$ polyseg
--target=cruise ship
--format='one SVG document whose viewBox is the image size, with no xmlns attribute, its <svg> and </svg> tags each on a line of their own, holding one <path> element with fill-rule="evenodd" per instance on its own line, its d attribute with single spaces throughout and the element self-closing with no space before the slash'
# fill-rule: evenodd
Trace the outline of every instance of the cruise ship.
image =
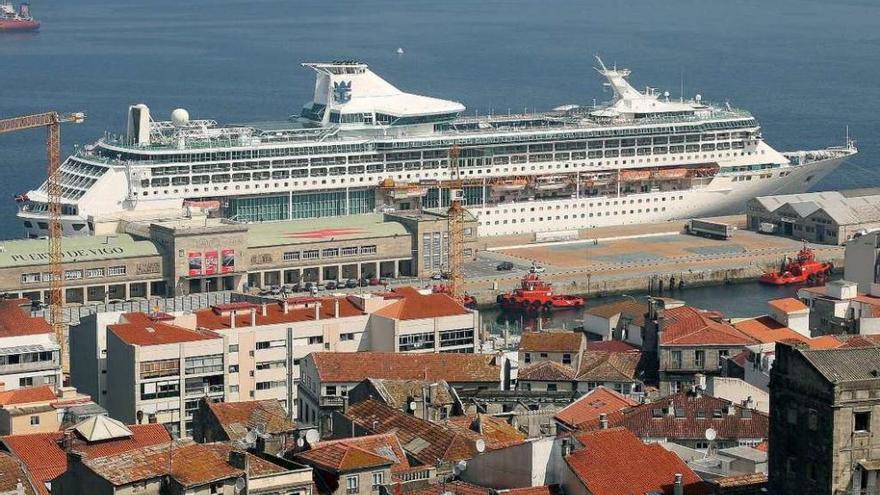
<svg viewBox="0 0 880 495">
<path fill-rule="evenodd" d="M 742 212 L 747 199 L 755 196 L 804 192 L 857 152 L 854 143 L 810 151 L 777 152 L 763 140 L 759 123 L 745 110 L 705 101 L 699 96 L 675 99 L 650 87 L 640 92 L 627 81 L 629 70 L 606 66 L 597 56 L 597 69 L 614 95 L 605 105 L 566 105 L 546 112 L 469 117 L 462 103 L 404 92 L 356 60 L 302 64 L 316 73 L 314 96 L 297 114 L 281 122 L 223 126 L 212 120 L 191 120 L 186 109 L 175 109 L 168 121 L 155 121 L 144 103 L 129 107 L 126 133 L 104 135 L 94 143 L 77 149 L 62 165 L 64 234 L 71 235 L 106 234 L 122 221 L 173 218 L 192 214 L 194 210 L 242 223 L 328 217 L 390 211 L 447 208 L 450 195 L 450 149 L 456 148 L 465 207 L 479 220 L 480 236 L 549 232 L 622 224 L 634 224 Z M 27 237 L 47 236 L 47 185 L 18 196 L 20 217 Z"/>
</svg>

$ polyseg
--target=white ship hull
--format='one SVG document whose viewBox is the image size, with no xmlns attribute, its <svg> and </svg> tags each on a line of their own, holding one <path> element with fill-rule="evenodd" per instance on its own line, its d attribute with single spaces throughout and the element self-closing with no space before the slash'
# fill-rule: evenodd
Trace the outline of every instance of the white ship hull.
<svg viewBox="0 0 880 495">
<path fill-rule="evenodd" d="M 492 236 L 554 231 L 632 224 L 652 223 L 697 217 L 707 217 L 743 213 L 748 200 L 759 196 L 803 193 L 836 169 L 848 156 L 842 156 L 764 172 L 753 172 L 716 176 L 706 187 L 699 189 L 631 194 L 623 196 L 589 197 L 497 205 L 490 207 L 473 206 L 468 209 L 478 217 L 480 236 Z M 752 176 L 751 180 L 733 180 L 733 178 Z M 758 178 L 762 175 L 773 175 L 768 178 Z"/>
</svg>

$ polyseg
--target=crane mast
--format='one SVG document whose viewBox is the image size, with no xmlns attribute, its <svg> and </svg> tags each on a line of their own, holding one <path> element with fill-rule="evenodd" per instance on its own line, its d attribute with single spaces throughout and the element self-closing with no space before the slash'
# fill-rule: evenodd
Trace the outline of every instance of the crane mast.
<svg viewBox="0 0 880 495">
<path fill-rule="evenodd" d="M 0 120 L 0 133 L 44 127 L 47 129 L 47 205 L 49 233 L 48 237 L 49 277 L 49 322 L 60 348 L 60 360 L 65 377 L 69 372 L 69 362 L 62 310 L 63 298 L 63 272 L 61 243 L 62 239 L 61 221 L 62 195 L 60 164 L 60 124 L 68 122 L 81 123 L 85 118 L 85 113 L 60 114 L 56 112 L 43 113 Z"/>
</svg>

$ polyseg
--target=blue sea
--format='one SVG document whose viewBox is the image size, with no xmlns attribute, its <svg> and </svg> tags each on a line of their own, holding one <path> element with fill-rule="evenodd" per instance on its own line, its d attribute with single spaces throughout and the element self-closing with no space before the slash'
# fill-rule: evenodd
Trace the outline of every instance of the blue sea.
<svg viewBox="0 0 880 495">
<path fill-rule="evenodd" d="M 54 110 L 87 112 L 88 120 L 80 126 L 65 125 L 62 135 L 65 151 L 94 140 L 106 130 L 122 130 L 128 104 L 146 102 L 156 118 L 165 118 L 174 107 L 186 107 L 194 118 L 213 118 L 222 122 L 279 120 L 297 112 L 311 96 L 314 75 L 299 63 L 332 59 L 361 59 L 402 89 L 461 101 L 474 113 L 546 109 L 569 103 L 587 104 L 609 98 L 593 68 L 596 53 L 608 63 L 633 69 L 631 80 L 637 87 L 652 86 L 678 97 L 681 87 L 687 98 L 699 93 L 707 100 L 730 103 L 750 110 L 761 120 L 766 141 L 781 150 L 842 145 L 847 125 L 862 153 L 819 186 L 826 189 L 880 185 L 877 169 L 880 89 L 880 3 L 875 0 L 722 0 L 627 0 L 597 3 L 580 0 L 309 1 L 289 0 L 155 0 L 148 2 L 125 0 L 31 0 L 32 11 L 44 24 L 37 34 L 0 34 L 0 117 Z M 45 175 L 44 131 L 0 135 L 0 238 L 21 236 L 12 196 L 38 185 Z"/>
</svg>

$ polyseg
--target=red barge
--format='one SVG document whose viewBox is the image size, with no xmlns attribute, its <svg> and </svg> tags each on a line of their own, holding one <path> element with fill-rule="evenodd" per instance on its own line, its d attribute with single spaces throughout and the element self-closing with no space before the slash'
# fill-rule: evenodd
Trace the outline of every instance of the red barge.
<svg viewBox="0 0 880 495">
<path fill-rule="evenodd" d="M 585 301 L 582 297 L 567 295 L 560 295 L 554 294 L 550 283 L 542 281 L 536 273 L 529 273 L 521 279 L 521 287 L 507 293 L 498 295 L 496 299 L 497 303 L 507 309 L 515 309 L 527 311 L 547 311 L 559 309 L 569 309 L 582 307 Z"/>
<path fill-rule="evenodd" d="M 820 284 L 825 282 L 830 276 L 833 269 L 833 263 L 817 261 L 815 257 L 815 251 L 805 244 L 794 259 L 788 258 L 783 261 L 778 271 L 766 272 L 759 278 L 760 282 L 768 285 L 809 284 Z"/>
<path fill-rule="evenodd" d="M 36 20 L 30 15 L 29 4 L 23 2 L 20 6 L 17 12 L 10 1 L 0 4 L 0 32 L 23 31 L 33 31 L 38 30 L 40 26 L 40 22 Z"/>
</svg>

